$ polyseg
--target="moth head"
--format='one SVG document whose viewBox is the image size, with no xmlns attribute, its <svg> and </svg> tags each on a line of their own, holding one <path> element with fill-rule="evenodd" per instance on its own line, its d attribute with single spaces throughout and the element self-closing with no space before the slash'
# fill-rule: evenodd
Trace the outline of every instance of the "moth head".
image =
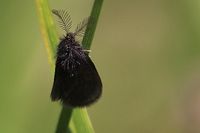
<svg viewBox="0 0 200 133">
<path fill-rule="evenodd" d="M 68 34 L 67 32 L 66 38 L 68 41 L 73 42 L 75 41 L 75 37 L 74 33 L 70 32 Z"/>
</svg>

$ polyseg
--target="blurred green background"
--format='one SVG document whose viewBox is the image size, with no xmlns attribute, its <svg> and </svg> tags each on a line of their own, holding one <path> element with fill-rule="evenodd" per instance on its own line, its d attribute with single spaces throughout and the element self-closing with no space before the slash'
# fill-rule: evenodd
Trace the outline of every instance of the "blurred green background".
<svg viewBox="0 0 200 133">
<path fill-rule="evenodd" d="M 88 108 L 89 113 L 96 133 L 200 133 L 200 25 L 200 1 L 189 0 L 105 0 L 93 42 L 91 55 L 102 78 L 104 85 L 104 91 L 101 100 L 96 104 Z M 49 96 L 52 86 L 53 74 L 48 63 L 47 55 L 40 32 L 38 19 L 35 1 L 26 1 L 28 0 L 14 1 L 9 0 L 5 1 L 0 1 L 0 86 L 0 133 L 54 133 L 61 107 L 58 103 L 52 103 Z M 88 16 L 92 6 L 93 0 L 50 0 L 50 4 L 51 8 L 60 9 L 67 9 L 71 14 L 73 21 L 73 27 L 84 18 Z M 60 35 L 64 34 L 58 30 Z"/>
</svg>

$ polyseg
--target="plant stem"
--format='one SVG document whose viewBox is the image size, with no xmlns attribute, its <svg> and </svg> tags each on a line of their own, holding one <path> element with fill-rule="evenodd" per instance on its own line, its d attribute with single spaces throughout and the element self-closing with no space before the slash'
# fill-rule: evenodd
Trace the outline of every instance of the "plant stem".
<svg viewBox="0 0 200 133">
<path fill-rule="evenodd" d="M 71 131 L 68 125 L 69 125 L 71 116 L 72 114 L 72 109 L 71 108 L 67 108 L 63 106 L 62 111 L 61 111 L 59 120 L 57 126 L 56 133 L 70 133 Z"/>
<path fill-rule="evenodd" d="M 98 20 L 102 6 L 103 2 L 103 0 L 95 0 L 93 6 L 90 17 L 90 21 L 89 21 L 85 34 L 82 42 L 84 50 L 85 49 L 90 49 L 94 35 L 96 28 Z"/>
</svg>

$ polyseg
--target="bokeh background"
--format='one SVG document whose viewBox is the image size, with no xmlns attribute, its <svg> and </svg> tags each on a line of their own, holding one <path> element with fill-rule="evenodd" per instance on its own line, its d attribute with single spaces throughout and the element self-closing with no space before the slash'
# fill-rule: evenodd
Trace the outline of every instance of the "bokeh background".
<svg viewBox="0 0 200 133">
<path fill-rule="evenodd" d="M 89 113 L 96 133 L 200 133 L 200 25 L 200 1 L 189 0 L 105 0 L 93 42 L 91 55 L 102 78 L 104 85 L 104 91 L 101 100 L 96 104 L 88 108 Z M 8 0 L 4 1 L 0 1 L 0 133 L 54 133 L 61 107 L 58 103 L 51 103 L 49 96 L 52 86 L 53 74 L 48 63 L 47 55 L 40 32 L 39 23 L 37 14 L 35 1 L 25 0 L 17 1 Z M 50 0 L 50 7 L 57 9 L 67 9 L 70 13 L 73 20 L 74 28 L 81 20 L 89 15 L 92 5 L 93 0 Z M 58 30 L 58 35 L 64 34 Z"/>
</svg>

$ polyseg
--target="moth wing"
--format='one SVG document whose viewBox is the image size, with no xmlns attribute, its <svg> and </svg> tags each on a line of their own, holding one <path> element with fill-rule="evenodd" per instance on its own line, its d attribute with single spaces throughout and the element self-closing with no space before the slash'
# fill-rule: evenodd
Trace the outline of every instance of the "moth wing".
<svg viewBox="0 0 200 133">
<path fill-rule="evenodd" d="M 62 91 L 61 90 L 64 86 L 66 84 L 64 78 L 65 80 L 65 76 L 64 72 L 65 73 L 63 69 L 60 65 L 56 63 L 55 70 L 54 81 L 51 93 L 51 97 L 52 101 L 55 101 L 60 99 L 62 94 Z"/>
<path fill-rule="evenodd" d="M 81 62 L 77 69 L 76 68 L 77 74 L 75 74 L 75 80 L 71 80 L 71 87 L 72 91 L 70 91 L 70 94 L 69 94 L 67 99 L 63 99 L 63 103 L 70 104 L 68 105 L 75 106 L 79 106 L 79 107 L 83 106 L 87 106 L 93 103 L 98 100 L 98 99 L 101 95 L 102 91 L 102 83 L 99 75 L 95 67 L 95 66 L 88 55 L 86 54 L 85 60 L 81 60 Z"/>
<path fill-rule="evenodd" d="M 102 83 L 99 75 L 95 67 L 95 66 L 87 54 L 85 54 L 85 58 L 83 59 L 78 57 L 76 60 L 81 63 L 72 71 L 67 70 L 69 69 L 63 69 L 63 67 L 57 63 L 55 70 L 55 74 L 53 86 L 51 94 L 51 97 L 52 101 L 59 100 L 61 100 L 62 103 L 67 106 L 78 107 L 86 106 L 91 104 L 95 102 L 101 96 L 102 90 Z M 73 74 L 73 76 L 70 75 Z"/>
</svg>

